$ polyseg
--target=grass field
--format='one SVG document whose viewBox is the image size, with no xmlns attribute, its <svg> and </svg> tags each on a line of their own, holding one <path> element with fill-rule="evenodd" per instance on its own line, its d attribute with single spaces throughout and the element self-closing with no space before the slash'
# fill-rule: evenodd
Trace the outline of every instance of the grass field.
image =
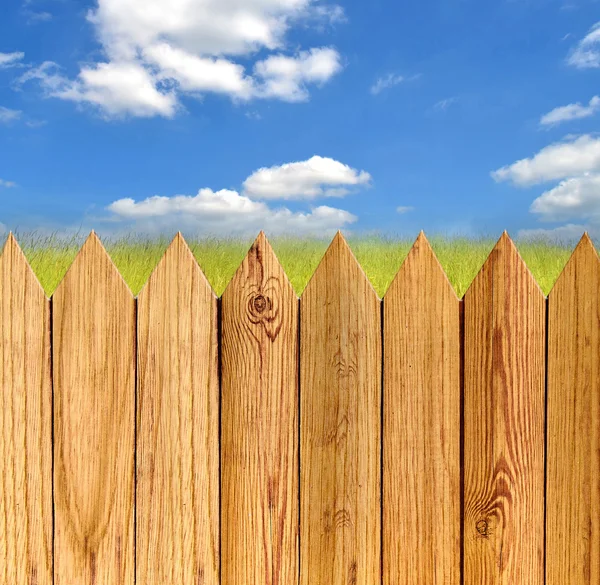
<svg viewBox="0 0 600 585">
<path fill-rule="evenodd" d="M 410 238 L 370 237 L 348 237 L 347 241 L 381 299 L 417 237 Z M 50 237 L 45 239 L 37 238 L 32 234 L 14 234 L 47 296 L 51 295 L 69 268 L 87 235 L 68 241 Z M 457 295 L 461 298 L 486 259 L 497 239 L 446 238 L 442 236 L 427 236 Z M 138 294 L 172 239 L 167 237 L 155 240 L 130 238 L 113 241 L 102 239 L 104 246 L 134 295 Z M 216 294 L 220 296 L 245 256 L 254 238 L 244 239 L 238 238 L 189 240 L 185 239 Z M 266 235 L 298 296 L 302 292 L 320 261 L 332 238 L 318 239 L 283 237 L 270 237 Z M 518 250 L 545 295 L 548 294 L 571 254 L 574 246 L 559 242 L 551 243 L 540 241 L 515 241 Z"/>
</svg>

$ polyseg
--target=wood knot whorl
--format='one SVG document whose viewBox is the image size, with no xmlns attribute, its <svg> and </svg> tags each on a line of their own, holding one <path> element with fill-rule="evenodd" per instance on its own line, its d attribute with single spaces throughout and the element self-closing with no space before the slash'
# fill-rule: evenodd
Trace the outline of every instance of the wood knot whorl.
<svg viewBox="0 0 600 585">
<path fill-rule="evenodd" d="M 244 300 L 247 319 L 253 325 L 257 325 L 262 326 L 272 342 L 277 336 L 282 324 L 281 303 L 283 295 L 281 284 L 277 279 L 272 277 L 260 286 L 256 285 L 251 285 Z"/>
</svg>

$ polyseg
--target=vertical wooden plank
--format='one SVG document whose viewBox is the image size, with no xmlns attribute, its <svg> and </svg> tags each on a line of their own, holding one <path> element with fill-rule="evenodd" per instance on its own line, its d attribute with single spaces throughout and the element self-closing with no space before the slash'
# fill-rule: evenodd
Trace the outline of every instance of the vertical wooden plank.
<svg viewBox="0 0 600 585">
<path fill-rule="evenodd" d="M 387 585 L 460 585 L 461 494 L 460 459 L 460 342 L 460 302 L 422 231 L 385 295 L 383 302 L 384 314 L 383 489 L 383 582 Z"/>
<path fill-rule="evenodd" d="M 48 585 L 52 583 L 52 395 L 50 357 L 50 304 L 11 231 L 0 257 L 0 320 L 2 335 L 0 366 L 1 395 L 0 400 L 0 582 L 8 584 Z"/>
<path fill-rule="evenodd" d="M 464 368 L 464 585 L 543 585 L 544 506 L 545 298 L 505 231 L 464 297 Z"/>
<path fill-rule="evenodd" d="M 546 585 L 600 585 L 600 260 L 586 232 L 582 238 L 549 295 L 548 340 L 548 390 L 546 528 Z"/>
<path fill-rule="evenodd" d="M 221 446 L 222 494 L 221 526 L 222 530 L 222 585 L 286 585 L 296 583 L 298 571 L 298 423 L 297 401 L 298 395 L 297 369 L 298 299 L 262 230 L 222 296 L 222 442 Z"/>
<path fill-rule="evenodd" d="M 182 236 L 178 233 L 138 296 L 138 357 L 136 543 L 136 585 L 217 585 L 219 581 L 219 407 L 217 299 Z"/>
<path fill-rule="evenodd" d="M 301 570 L 300 581 L 302 585 L 376 585 L 381 581 L 380 510 L 381 364 L 382 360 L 380 300 L 339 231 L 301 296 L 300 452 L 301 474 Z"/>
<path fill-rule="evenodd" d="M 135 300 L 95 233 L 91 233 L 53 296 L 54 431 L 55 539 L 55 585 L 132 585 L 134 576 L 134 492 Z"/>
</svg>

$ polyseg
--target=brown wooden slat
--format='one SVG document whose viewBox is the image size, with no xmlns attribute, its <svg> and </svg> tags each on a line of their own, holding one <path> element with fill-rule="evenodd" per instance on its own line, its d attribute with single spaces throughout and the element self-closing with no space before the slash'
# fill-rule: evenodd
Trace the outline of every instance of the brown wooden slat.
<svg viewBox="0 0 600 585">
<path fill-rule="evenodd" d="M 546 585 L 600 585 L 600 259 L 586 233 L 582 238 L 549 295 L 548 340 L 548 414 L 547 433 L 548 439 L 546 536 Z"/>
<path fill-rule="evenodd" d="M 96 235 L 92 231 L 52 298 L 53 359 L 54 391 L 55 585 L 134 585 L 134 492 L 135 300 Z"/>
<path fill-rule="evenodd" d="M 460 531 L 461 525 L 460 494 L 460 302 L 422 231 L 385 295 L 383 302 L 384 312 L 383 491 L 383 582 L 387 585 L 460 585 Z"/>
<path fill-rule="evenodd" d="M 380 510 L 381 364 L 382 360 L 380 301 L 342 235 L 338 232 L 301 297 L 300 421 L 301 469 L 301 585 L 376 585 L 381 581 Z"/>
<path fill-rule="evenodd" d="M 298 299 L 262 230 L 222 296 L 222 438 L 221 449 L 222 495 L 221 521 L 222 533 L 222 585 L 290 585 L 297 582 L 298 562 L 298 470 L 297 356 Z"/>
<path fill-rule="evenodd" d="M 0 584 L 50 585 L 52 581 L 52 433 L 51 425 L 52 395 L 50 357 L 50 303 L 11 232 L 0 257 L 0 311 L 1 337 L 0 380 L 1 384 L 0 409 Z"/>
<path fill-rule="evenodd" d="M 543 585 L 544 534 L 545 298 L 505 231 L 464 297 L 464 369 L 464 585 Z"/>
<path fill-rule="evenodd" d="M 178 233 L 138 296 L 138 397 L 137 410 L 136 585 L 206 585 L 219 583 L 219 399 L 217 299 L 182 236 Z"/>
</svg>

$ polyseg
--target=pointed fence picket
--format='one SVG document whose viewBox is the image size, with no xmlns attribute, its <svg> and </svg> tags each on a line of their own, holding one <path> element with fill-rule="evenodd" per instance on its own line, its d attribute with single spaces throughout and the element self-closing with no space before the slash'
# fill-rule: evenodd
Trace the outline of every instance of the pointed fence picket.
<svg viewBox="0 0 600 585">
<path fill-rule="evenodd" d="M 383 302 L 384 316 L 383 481 L 383 582 L 387 585 L 460 585 L 460 479 L 460 401 L 461 397 L 460 314 L 461 304 L 422 232 L 386 293 Z"/>
<path fill-rule="evenodd" d="M 545 298 L 505 231 L 464 296 L 464 507 L 463 522 L 464 554 L 464 585 L 544 585 L 544 464 Z"/>
<path fill-rule="evenodd" d="M 166 584 L 191 585 L 219 582 L 219 400 L 217 299 L 182 236 L 178 233 L 137 298 L 137 344 L 138 370 L 136 468 L 136 585 Z"/>
<path fill-rule="evenodd" d="M 55 526 L 54 585 L 88 585 L 113 584 L 134 585 L 134 474 L 135 376 L 135 303 L 134 298 L 95 234 L 91 233 L 52 297 L 52 336 L 54 411 L 54 484 Z"/>
<path fill-rule="evenodd" d="M 600 585 L 600 320 L 600 260 L 587 234 L 581 240 L 549 295 L 548 348 L 547 492 L 546 499 L 547 543 L 546 585 Z"/>
<path fill-rule="evenodd" d="M 374 584 L 379 580 L 381 556 L 380 536 L 381 518 L 380 500 L 381 472 L 380 464 L 381 446 L 381 302 L 343 237 L 338 232 L 301 296 L 300 406 L 301 518 L 301 585 L 323 584 L 340 585 Z"/>
<path fill-rule="evenodd" d="M 51 299 L 47 299 L 11 233 L 0 256 L 0 407 L 0 584 L 47 585 L 432 585 L 600 585 L 600 260 L 586 234 L 546 300 L 507 234 L 503 234 L 462 300 L 457 298 L 424 235 L 420 235 L 381 302 L 341 234 L 337 234 L 299 300 L 262 231 L 219 301 L 180 234 L 176 236 L 136 300 L 132 295 L 93 231 Z"/>
<path fill-rule="evenodd" d="M 261 232 L 222 296 L 222 430 L 221 453 L 222 493 L 221 519 L 222 549 L 222 583 L 230 585 L 247 584 L 285 585 L 297 582 L 298 566 L 298 377 L 297 372 L 298 300 L 265 235 Z"/>
<path fill-rule="evenodd" d="M 1 331 L 0 366 L 0 583 L 20 583 L 46 585 L 52 584 L 52 386 L 50 362 L 50 304 L 12 234 L 10 234 L 0 257 L 0 325 Z"/>
</svg>

